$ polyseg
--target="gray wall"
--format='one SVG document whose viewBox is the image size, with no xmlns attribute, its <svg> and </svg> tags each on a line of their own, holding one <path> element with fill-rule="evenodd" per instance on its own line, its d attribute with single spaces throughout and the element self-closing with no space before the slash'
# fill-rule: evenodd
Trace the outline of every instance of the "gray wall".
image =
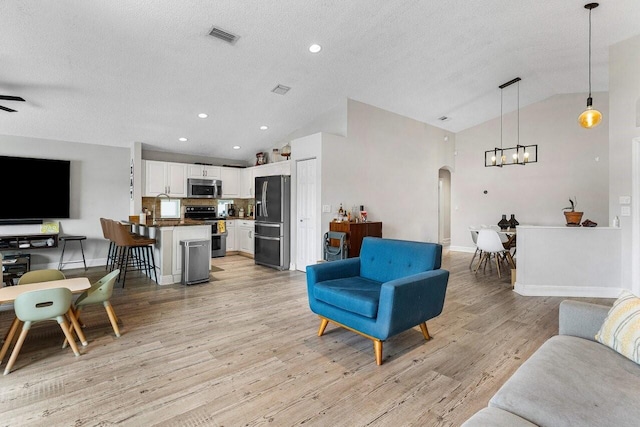
<svg viewBox="0 0 640 427">
<path fill-rule="evenodd" d="M 468 229 L 470 225 L 497 224 L 503 214 L 514 214 L 520 224 L 537 225 L 565 225 L 562 207 L 568 206 L 568 198 L 577 197 L 577 210 L 584 212 L 583 220 L 589 219 L 603 226 L 609 226 L 609 147 L 608 143 L 609 127 L 607 119 L 609 115 L 606 93 L 593 93 L 594 101 L 606 119 L 600 126 L 589 130 L 581 128 L 577 122 L 577 117 L 586 105 L 586 94 L 557 95 L 520 110 L 520 145 L 538 144 L 538 163 L 522 166 L 484 167 L 483 152 L 500 145 L 500 117 L 458 133 L 456 137 L 456 151 L 455 171 L 452 175 L 452 250 L 473 250 L 473 243 Z M 504 123 L 517 123 L 516 111 L 504 116 Z M 512 138 L 508 141 L 505 136 L 505 147 L 514 146 L 517 140 Z"/>
<path fill-rule="evenodd" d="M 124 220 L 128 219 L 129 201 L 130 149 L 126 148 L 13 136 L 0 135 L 0 151 L 1 155 L 71 160 L 71 219 L 59 219 L 62 234 L 86 235 L 85 255 L 89 264 L 104 265 L 108 246 L 103 236 L 99 218 L 103 217 Z M 31 250 L 33 268 L 57 267 L 60 254 L 60 248 Z M 71 243 L 65 253 L 65 259 L 76 259 L 80 257 L 79 245 Z M 2 185 L 25 185 L 17 180 L 29 177 L 29 171 L 25 171 L 25 177 L 5 177 Z M 25 191 L 32 191 L 36 198 L 39 191 L 46 191 L 46 182 L 30 184 L 34 187 L 25 187 Z M 0 234 L 10 234 L 12 226 L 1 226 Z M 72 264 L 68 268 L 77 268 L 79 264 Z M 9 199 L 1 203 L 12 203 Z"/>
</svg>

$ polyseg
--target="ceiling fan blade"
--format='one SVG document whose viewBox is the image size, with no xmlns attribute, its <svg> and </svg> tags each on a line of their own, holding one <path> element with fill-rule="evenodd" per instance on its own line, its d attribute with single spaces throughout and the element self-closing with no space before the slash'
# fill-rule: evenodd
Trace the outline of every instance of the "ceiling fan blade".
<svg viewBox="0 0 640 427">
<path fill-rule="evenodd" d="M 13 96 L 1 95 L 0 96 L 0 100 L 20 101 L 26 101 L 21 97 Z"/>
<path fill-rule="evenodd" d="M 3 110 L 9 112 L 15 112 L 17 111 L 3 106 L 0 106 L 0 110 Z"/>
</svg>

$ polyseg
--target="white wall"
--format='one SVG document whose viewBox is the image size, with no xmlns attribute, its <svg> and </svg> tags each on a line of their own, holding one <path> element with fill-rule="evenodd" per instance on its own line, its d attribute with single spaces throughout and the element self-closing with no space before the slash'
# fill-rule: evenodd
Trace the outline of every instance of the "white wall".
<svg viewBox="0 0 640 427">
<path fill-rule="evenodd" d="M 0 135 L 0 151 L 2 155 L 71 160 L 71 219 L 59 219 L 62 233 L 88 236 L 85 245 L 85 254 L 88 264 L 104 265 L 108 246 L 103 236 L 99 218 L 103 217 L 124 220 L 128 219 L 130 206 L 129 201 L 130 149 L 126 148 L 13 136 Z M 31 250 L 32 258 L 32 268 L 57 267 L 61 249 L 51 249 Z M 76 259 L 80 257 L 79 245 L 71 243 L 65 251 L 65 259 Z M 17 185 L 19 177 L 4 177 L 2 185 Z M 47 183 L 36 183 L 31 187 L 25 186 L 25 191 L 34 191 L 34 198 L 41 187 Z M 0 234 L 10 234 L 10 226 L 3 226 Z M 79 264 L 73 264 L 69 267 L 77 268 Z M 2 200 L 3 203 L 11 203 L 11 200 Z M 27 170 L 24 177 L 28 177 Z"/>
<path fill-rule="evenodd" d="M 593 93 L 594 102 L 606 118 L 600 126 L 587 130 L 578 125 L 577 118 L 586 105 L 586 94 L 570 94 L 554 96 L 520 110 L 520 145 L 538 144 L 538 163 L 522 166 L 484 167 L 484 151 L 500 145 L 500 117 L 458 133 L 456 137 L 456 168 L 452 175 L 452 233 L 451 249 L 474 251 L 473 244 L 468 229 L 470 225 L 497 224 L 503 214 L 513 214 L 522 225 L 565 225 L 562 208 L 569 205 L 568 198 L 577 197 L 577 210 L 584 212 L 583 220 L 589 219 L 603 226 L 609 225 L 609 148 L 608 143 L 609 125 L 606 119 L 609 115 L 606 93 Z M 517 123 L 517 111 L 504 115 L 504 123 Z M 504 147 L 516 146 L 517 138 L 507 139 L 505 131 Z"/>
<path fill-rule="evenodd" d="M 640 95 L 640 35 L 611 46 L 609 53 L 609 112 L 610 166 L 609 183 L 609 212 L 612 217 L 620 214 L 619 196 L 630 196 L 634 187 L 638 187 L 639 183 L 633 183 L 632 140 L 640 136 L 640 129 L 636 122 L 636 101 Z M 622 282 L 625 288 L 632 289 L 640 295 L 640 284 L 636 269 L 636 277 L 632 279 L 632 266 L 637 269 L 639 252 L 636 247 L 632 252 L 632 231 L 636 241 L 636 245 L 640 244 L 638 240 L 638 199 L 640 195 L 637 189 L 633 201 L 635 208 L 632 217 L 627 217 L 620 216 L 622 231 Z M 636 222 L 632 229 L 632 218 Z M 640 167 L 637 163 L 636 168 Z"/>
<path fill-rule="evenodd" d="M 347 117 L 348 128 L 346 138 L 334 137 L 330 140 L 323 140 L 322 204 L 331 204 L 333 213 L 325 221 L 323 229 L 328 228 L 328 222 L 336 213 L 340 203 L 347 209 L 361 205 L 365 206 L 370 221 L 383 221 L 383 237 L 436 242 L 438 238 L 438 171 L 442 166 L 453 167 L 454 135 L 436 127 L 353 100 L 348 100 Z"/>
</svg>

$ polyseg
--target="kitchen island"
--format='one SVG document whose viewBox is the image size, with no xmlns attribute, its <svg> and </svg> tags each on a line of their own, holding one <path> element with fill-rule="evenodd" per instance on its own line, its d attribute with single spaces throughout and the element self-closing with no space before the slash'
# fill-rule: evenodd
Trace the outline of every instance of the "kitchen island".
<svg viewBox="0 0 640 427">
<path fill-rule="evenodd" d="M 156 266 L 156 272 L 159 285 L 168 285 L 182 282 L 182 247 L 180 242 L 184 240 L 199 239 L 210 241 L 211 237 L 211 225 L 206 224 L 202 221 L 186 220 L 157 220 L 156 225 L 152 225 L 150 220 L 145 226 L 145 230 L 141 233 L 156 239 L 156 243 L 154 246 L 154 254 Z M 141 228 L 139 224 L 134 221 L 128 223 L 137 225 Z"/>
<path fill-rule="evenodd" d="M 519 294 L 529 296 L 594 297 L 601 298 L 617 298 L 622 289 L 622 279 L 621 248 L 622 230 L 616 227 L 599 227 L 538 226 L 518 225 L 517 230 L 517 274 L 514 291 Z"/>
</svg>

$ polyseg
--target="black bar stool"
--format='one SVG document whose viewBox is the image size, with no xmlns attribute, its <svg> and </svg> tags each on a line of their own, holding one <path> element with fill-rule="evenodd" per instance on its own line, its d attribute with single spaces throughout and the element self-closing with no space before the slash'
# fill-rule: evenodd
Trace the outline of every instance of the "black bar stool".
<svg viewBox="0 0 640 427">
<path fill-rule="evenodd" d="M 84 266 L 85 272 L 87 269 L 86 262 L 83 247 L 82 241 L 86 240 L 86 236 L 74 235 L 61 235 L 58 239 L 63 242 L 61 255 L 59 263 L 58 270 L 62 270 L 62 267 L 66 264 L 78 263 L 82 262 Z M 67 241 L 76 241 L 80 243 L 80 247 L 82 255 L 82 260 L 76 260 L 63 262 L 64 254 L 66 246 Z"/>
</svg>

